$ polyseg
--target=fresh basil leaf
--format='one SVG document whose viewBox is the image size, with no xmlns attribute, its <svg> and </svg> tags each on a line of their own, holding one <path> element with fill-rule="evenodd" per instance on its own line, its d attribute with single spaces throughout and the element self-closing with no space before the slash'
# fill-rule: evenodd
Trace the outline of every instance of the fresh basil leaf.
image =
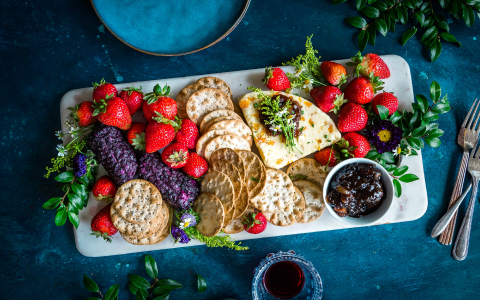
<svg viewBox="0 0 480 300">
<path fill-rule="evenodd" d="M 114 284 L 116 285 L 111 286 L 107 292 L 106 292 L 105 296 L 105 300 L 115 300 L 117 298 L 119 290 L 119 284 Z"/>
<path fill-rule="evenodd" d="M 99 292 L 99 289 L 97 284 L 90 278 L 85 274 L 84 273 L 83 282 L 83 283 L 86 289 L 92 292 Z"/>
<path fill-rule="evenodd" d="M 364 15 L 370 18 L 378 18 L 380 14 L 379 10 L 374 7 L 370 6 L 368 7 L 364 7 L 364 8 L 360 10 Z"/>
<path fill-rule="evenodd" d="M 425 20 L 425 15 L 420 11 L 415 11 L 413 14 L 414 18 L 419 22 L 422 27 L 424 26 Z"/>
<path fill-rule="evenodd" d="M 451 108 L 449 104 L 439 103 L 433 109 L 432 107 L 432 111 L 438 114 L 442 114 L 447 112 L 451 110 Z"/>
<path fill-rule="evenodd" d="M 148 289 L 151 287 L 148 281 L 142 277 L 134 274 L 129 274 L 128 276 L 130 280 L 137 288 L 142 289 Z"/>
<path fill-rule="evenodd" d="M 406 174 L 402 176 L 398 179 L 402 182 L 408 183 L 411 182 L 415 181 L 419 179 L 418 176 L 417 176 L 413 174 Z"/>
<path fill-rule="evenodd" d="M 80 221 L 77 215 L 73 212 L 68 212 L 68 218 L 70 222 L 74 225 L 77 230 L 78 228 Z"/>
<path fill-rule="evenodd" d="M 366 47 L 368 40 L 369 36 L 367 31 L 365 30 L 361 30 L 358 36 L 358 44 L 360 51 L 364 51 Z"/>
<path fill-rule="evenodd" d="M 161 287 L 165 289 L 171 290 L 178 289 L 183 287 L 183 285 L 176 281 L 171 279 L 163 279 L 158 281 L 157 282 L 157 286 Z"/>
<path fill-rule="evenodd" d="M 367 3 L 367 0 L 356 0 L 356 6 L 357 10 L 360 10 L 364 8 Z"/>
<path fill-rule="evenodd" d="M 440 129 L 433 129 L 428 132 L 428 137 L 432 138 L 436 138 L 441 137 L 444 133 L 444 131 Z M 428 142 L 427 143 L 428 145 Z"/>
<path fill-rule="evenodd" d="M 70 202 L 70 204 L 73 204 L 77 209 L 81 210 L 83 207 L 83 203 L 80 197 L 74 194 L 68 194 L 67 196 Z"/>
<path fill-rule="evenodd" d="M 45 209 L 53 209 L 57 207 L 60 203 L 62 201 L 62 197 L 55 197 L 48 200 L 48 201 L 44 203 L 42 207 Z"/>
<path fill-rule="evenodd" d="M 413 28 L 406 30 L 402 36 L 401 41 L 402 46 L 404 46 L 409 39 L 414 35 L 416 34 L 417 30 L 414 26 Z"/>
<path fill-rule="evenodd" d="M 375 26 L 378 31 L 384 36 L 386 36 L 388 29 L 386 23 L 381 19 L 376 19 L 375 22 Z"/>
<path fill-rule="evenodd" d="M 402 190 L 400 182 L 397 179 L 393 179 L 394 190 L 395 190 L 394 192 L 396 197 L 399 198 L 400 198 L 401 194 L 402 194 Z"/>
<path fill-rule="evenodd" d="M 381 105 L 377 105 L 376 107 L 378 111 L 379 115 L 381 119 L 381 120 L 385 120 L 387 117 L 388 119 L 389 111 L 386 107 Z"/>
<path fill-rule="evenodd" d="M 384 2 L 380 1 L 377 1 L 372 5 L 380 11 L 384 11 L 388 9 L 388 7 Z"/>
<path fill-rule="evenodd" d="M 65 224 L 67 217 L 67 212 L 65 208 L 58 210 L 55 217 L 55 222 L 56 226 L 61 226 Z"/>
<path fill-rule="evenodd" d="M 73 180 L 73 174 L 71 172 L 67 171 L 68 172 L 64 172 L 55 177 L 55 180 L 58 182 L 69 182 Z"/>
<path fill-rule="evenodd" d="M 473 26 L 475 19 L 475 15 L 473 9 L 469 6 L 464 6 L 463 9 L 463 18 L 467 27 L 469 27 Z"/>
<path fill-rule="evenodd" d="M 148 275 L 154 279 L 158 276 L 158 271 L 157 264 L 153 257 L 151 255 L 147 254 L 145 257 L 145 265 Z"/>
<path fill-rule="evenodd" d="M 424 120 L 428 122 L 432 122 L 438 120 L 439 117 L 438 114 L 435 113 L 431 111 L 427 112 L 423 117 L 423 121 Z"/>
<path fill-rule="evenodd" d="M 390 116 L 390 120 L 392 123 L 396 123 L 397 122 L 402 118 L 402 115 L 398 112 L 393 112 L 395 113 Z"/>
<path fill-rule="evenodd" d="M 207 286 L 207 284 L 205 280 L 201 275 L 197 274 L 198 280 L 197 284 L 198 290 L 198 292 L 202 293 L 203 292 L 206 290 Z"/>
<path fill-rule="evenodd" d="M 368 43 L 369 43 L 374 46 L 375 45 L 376 35 L 376 28 L 373 26 L 369 26 L 367 30 L 368 32 L 369 37 L 368 38 Z"/>
<path fill-rule="evenodd" d="M 402 166 L 398 168 L 393 172 L 394 177 L 395 176 L 400 176 L 404 174 L 408 171 L 408 166 Z"/>
<path fill-rule="evenodd" d="M 441 140 L 439 138 L 435 137 L 427 136 L 426 138 L 425 136 L 425 141 L 427 144 L 428 145 L 433 148 L 439 147 L 441 144 Z"/>
<path fill-rule="evenodd" d="M 366 26 L 367 24 L 367 23 L 364 18 L 358 17 L 350 17 L 345 19 L 345 21 L 351 25 L 357 28 L 361 28 L 360 29 Z"/>
<path fill-rule="evenodd" d="M 436 40 L 434 44 L 431 48 L 430 50 L 431 52 L 431 61 L 433 62 L 437 60 L 441 53 L 442 49 L 441 42 L 438 40 Z"/>
<path fill-rule="evenodd" d="M 431 83 L 430 90 L 430 96 L 433 102 L 435 103 L 440 99 L 441 93 L 441 88 L 438 82 L 434 81 Z"/>
<path fill-rule="evenodd" d="M 453 35 L 449 33 L 443 32 L 442 34 L 441 32 L 441 36 L 445 41 L 449 42 L 456 43 L 460 46 L 458 47 L 462 47 L 462 45 Z"/>
<path fill-rule="evenodd" d="M 425 96 L 421 95 L 416 95 L 416 99 L 420 109 L 423 112 L 421 113 L 426 113 L 427 109 L 428 111 L 429 105 L 428 100 Z"/>
</svg>

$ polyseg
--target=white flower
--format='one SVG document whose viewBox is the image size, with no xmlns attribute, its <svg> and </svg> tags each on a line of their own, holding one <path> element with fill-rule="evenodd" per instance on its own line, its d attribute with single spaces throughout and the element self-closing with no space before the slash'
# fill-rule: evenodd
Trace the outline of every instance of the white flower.
<svg viewBox="0 0 480 300">
<path fill-rule="evenodd" d="M 58 156 L 63 157 L 67 155 L 68 153 L 68 152 L 62 144 L 58 144 L 56 148 L 59 153 L 58 152 Z"/>
<path fill-rule="evenodd" d="M 305 89 L 305 92 L 309 93 L 311 89 L 312 90 L 313 89 L 313 85 L 311 80 L 310 79 L 306 79 L 304 82 L 304 86 L 303 84 L 302 88 Z"/>
<path fill-rule="evenodd" d="M 297 69 L 295 72 L 294 77 L 295 77 L 299 78 L 301 75 L 305 70 L 305 68 L 299 68 L 301 69 Z"/>
<path fill-rule="evenodd" d="M 55 136 L 57 136 L 59 140 L 62 140 L 63 135 L 61 131 L 56 131 Z"/>
<path fill-rule="evenodd" d="M 191 217 L 186 217 L 185 220 L 184 220 L 179 224 L 179 228 L 182 229 L 184 229 L 190 226 L 194 221 Z"/>
</svg>

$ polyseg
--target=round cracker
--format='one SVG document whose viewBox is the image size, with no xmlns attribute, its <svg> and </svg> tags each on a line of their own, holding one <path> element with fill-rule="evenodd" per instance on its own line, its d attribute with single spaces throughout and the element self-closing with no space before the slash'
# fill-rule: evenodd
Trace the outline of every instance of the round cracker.
<svg viewBox="0 0 480 300">
<path fill-rule="evenodd" d="M 227 130 L 234 133 L 234 134 L 243 138 L 248 142 L 250 146 L 253 144 L 252 132 L 248 125 L 246 125 L 243 121 L 237 120 L 224 120 L 213 124 L 208 130 Z"/>
<path fill-rule="evenodd" d="M 240 192 L 240 196 L 236 199 L 235 204 L 235 209 L 234 218 L 237 218 L 243 215 L 247 209 L 249 205 L 249 197 L 248 192 L 246 187 L 242 182 L 242 188 Z"/>
<path fill-rule="evenodd" d="M 206 114 L 213 111 L 220 109 L 227 109 L 233 111 L 234 107 L 229 95 L 222 91 L 217 89 L 211 88 L 206 88 L 197 91 L 191 95 L 187 102 L 186 107 L 187 114 L 189 119 L 198 125 Z"/>
<path fill-rule="evenodd" d="M 266 183 L 265 187 L 260 194 L 251 200 L 252 204 L 258 209 L 263 212 L 276 212 L 285 210 L 288 204 L 293 201 L 294 192 L 293 184 L 287 174 L 282 171 L 277 169 L 267 168 L 266 171 Z"/>
<path fill-rule="evenodd" d="M 233 209 L 234 205 L 235 195 L 233 185 L 228 176 L 220 172 L 216 171 L 209 171 L 205 176 L 201 183 L 201 191 L 212 194 L 219 198 L 224 208 L 225 213 L 226 213 Z"/>
<path fill-rule="evenodd" d="M 235 213 L 235 205 L 234 203 L 234 208 L 227 213 L 225 213 L 224 223 L 225 224 L 223 225 L 228 224 L 234 219 Z"/>
<path fill-rule="evenodd" d="M 204 77 L 195 81 L 195 83 L 200 84 L 209 88 L 213 88 L 221 90 L 229 95 L 230 99 L 233 99 L 232 93 L 230 88 L 228 84 L 219 78 L 215 77 Z"/>
<path fill-rule="evenodd" d="M 170 233 L 170 229 L 173 218 L 173 213 L 172 209 L 170 205 L 164 201 L 164 208 L 162 207 L 163 216 L 165 221 L 163 227 L 156 232 L 151 236 L 146 238 L 140 239 L 123 234 L 121 234 L 124 239 L 128 242 L 135 245 L 151 245 L 156 244 L 162 241 L 167 237 L 168 237 Z"/>
<path fill-rule="evenodd" d="M 209 131 L 202 135 L 198 140 L 196 146 L 196 150 L 197 154 L 203 157 L 205 157 L 205 148 L 208 143 L 214 138 L 220 136 L 231 134 L 231 135 L 235 135 L 234 133 L 226 130 L 216 130 L 212 131 Z"/>
<path fill-rule="evenodd" d="M 219 149 L 224 148 L 229 148 L 235 150 L 251 150 L 249 144 L 246 140 L 241 137 L 234 135 L 225 135 L 216 137 L 211 140 L 205 147 L 205 159 L 208 161 L 212 153 Z"/>
<path fill-rule="evenodd" d="M 245 169 L 244 183 L 245 183 L 248 191 L 250 199 L 255 197 L 264 189 L 266 181 L 266 177 L 265 173 L 266 171 L 265 167 L 263 163 L 257 155 L 250 151 L 239 150 L 240 151 L 236 151 L 243 161 Z"/>
<path fill-rule="evenodd" d="M 322 189 L 315 184 L 309 181 L 305 180 L 299 180 L 294 183 L 302 193 L 305 199 L 305 210 L 302 216 L 298 222 L 301 223 L 309 223 L 314 221 L 319 218 L 322 214 L 325 208 L 325 202 L 324 202 Z"/>
<path fill-rule="evenodd" d="M 295 186 L 295 182 L 294 184 L 295 193 L 294 198 L 294 203 L 296 207 L 300 212 L 301 214 L 299 215 L 295 215 L 295 218 L 296 222 L 300 222 L 299 221 L 302 217 L 304 213 L 306 204 L 305 199 L 301 191 Z"/>
<path fill-rule="evenodd" d="M 240 175 L 241 180 L 243 181 L 245 176 L 245 169 L 243 161 L 239 155 L 235 150 L 228 148 L 221 148 L 212 153 L 210 157 L 210 163 L 213 163 L 218 160 L 223 159 L 227 160 L 228 161 L 234 165 L 237 169 Z"/>
<path fill-rule="evenodd" d="M 223 226 L 225 217 L 224 210 L 222 203 L 219 198 L 209 193 L 201 193 L 196 200 L 192 209 L 199 215 L 200 221 L 196 226 L 196 227 L 201 234 L 207 237 L 212 237 L 219 233 Z"/>
<path fill-rule="evenodd" d="M 119 187 L 115 196 L 114 201 L 112 206 L 121 217 L 128 222 L 136 224 L 143 224 L 156 218 L 161 211 L 163 202 L 161 194 L 157 188 L 151 183 L 145 180 L 138 179 L 128 181 Z"/>
<path fill-rule="evenodd" d="M 228 161 L 224 159 L 222 159 L 210 163 L 210 170 L 217 171 L 227 175 L 232 183 L 234 189 L 235 197 L 235 202 L 240 195 L 242 187 L 242 182 L 238 170 L 233 164 Z"/>
<path fill-rule="evenodd" d="M 200 132 L 204 132 L 204 130 L 203 130 L 207 124 L 209 122 L 214 119 L 228 116 L 233 117 L 239 120 L 243 120 L 242 119 L 238 114 L 233 111 L 227 110 L 216 110 L 206 114 L 200 123 Z"/>
<path fill-rule="evenodd" d="M 226 234 L 233 234 L 238 233 L 244 231 L 244 226 L 242 223 L 243 217 L 241 218 L 236 218 L 232 220 L 231 221 L 231 222 L 224 227 L 223 230 Z"/>
<path fill-rule="evenodd" d="M 231 116 L 222 116 L 224 117 L 219 117 L 212 120 L 206 124 L 205 125 L 203 129 L 204 130 L 200 129 L 200 132 L 203 133 L 209 130 L 209 129 L 212 125 L 221 121 L 228 120 L 235 120 L 243 122 L 243 121 L 238 119 L 238 118 Z"/>
<path fill-rule="evenodd" d="M 140 238 L 146 238 L 152 236 L 163 224 L 163 216 L 160 215 L 155 219 L 151 221 L 148 221 L 143 224 L 134 224 L 127 221 L 121 217 L 112 205 L 111 210 L 110 208 L 111 219 L 114 226 L 123 235 L 127 235 L 133 237 Z"/>
<path fill-rule="evenodd" d="M 267 212 L 263 212 L 267 220 L 272 224 L 276 226 L 288 226 L 292 225 L 297 222 L 297 220 L 301 218 L 305 209 L 305 201 L 302 196 L 300 197 L 301 193 L 299 190 L 300 194 L 299 196 L 296 191 L 293 197 L 293 201 L 289 203 L 285 209 L 281 211 L 273 213 Z M 295 186 L 294 189 L 298 190 Z"/>
<path fill-rule="evenodd" d="M 185 87 L 178 93 L 176 98 L 175 100 L 177 104 L 177 113 L 180 118 L 184 119 L 188 118 L 188 113 L 187 115 L 186 107 L 188 100 L 192 94 L 199 90 L 203 89 L 207 87 L 199 83 L 195 83 Z"/>
<path fill-rule="evenodd" d="M 304 158 L 294 162 L 288 167 L 287 172 L 289 176 L 294 182 L 298 180 L 306 180 L 311 182 L 322 188 L 324 184 L 326 177 L 328 174 L 325 170 L 325 166 L 324 166 L 314 159 L 308 158 Z"/>
</svg>

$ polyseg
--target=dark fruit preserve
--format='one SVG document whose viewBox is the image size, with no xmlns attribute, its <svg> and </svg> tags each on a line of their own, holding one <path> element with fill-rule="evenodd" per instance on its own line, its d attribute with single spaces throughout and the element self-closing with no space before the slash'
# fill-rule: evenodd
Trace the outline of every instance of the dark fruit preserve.
<svg viewBox="0 0 480 300">
<path fill-rule="evenodd" d="M 264 279 L 264 284 L 267 291 L 273 296 L 280 299 L 290 299 L 300 294 L 305 284 L 305 276 L 303 270 L 295 263 L 288 261 L 284 261 L 272 264 L 266 272 Z"/>
</svg>

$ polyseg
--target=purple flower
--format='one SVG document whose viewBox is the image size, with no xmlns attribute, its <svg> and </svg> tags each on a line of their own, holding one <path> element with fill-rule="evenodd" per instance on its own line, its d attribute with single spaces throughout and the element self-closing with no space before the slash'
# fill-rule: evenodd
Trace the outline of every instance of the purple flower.
<svg viewBox="0 0 480 300">
<path fill-rule="evenodd" d="M 73 163 L 73 167 L 75 174 L 76 177 L 81 177 L 85 175 L 86 173 L 86 158 L 87 158 L 84 154 L 80 153 L 78 153 L 74 156 Z"/>
<path fill-rule="evenodd" d="M 193 226 L 197 224 L 195 216 L 189 213 L 184 213 L 181 217 L 181 221 L 179 227 L 182 229 L 184 229 L 188 227 Z"/>
<path fill-rule="evenodd" d="M 366 135 L 369 141 L 374 144 L 376 148 L 378 153 L 382 153 L 389 152 L 395 150 L 400 143 L 403 136 L 403 130 L 395 126 L 391 121 L 385 120 L 377 120 L 372 126 L 367 129 Z"/>
<path fill-rule="evenodd" d="M 186 233 L 183 230 L 176 226 L 171 226 L 171 234 L 175 241 L 176 242 L 174 243 L 179 242 L 183 244 L 187 244 L 190 240 Z"/>
</svg>

